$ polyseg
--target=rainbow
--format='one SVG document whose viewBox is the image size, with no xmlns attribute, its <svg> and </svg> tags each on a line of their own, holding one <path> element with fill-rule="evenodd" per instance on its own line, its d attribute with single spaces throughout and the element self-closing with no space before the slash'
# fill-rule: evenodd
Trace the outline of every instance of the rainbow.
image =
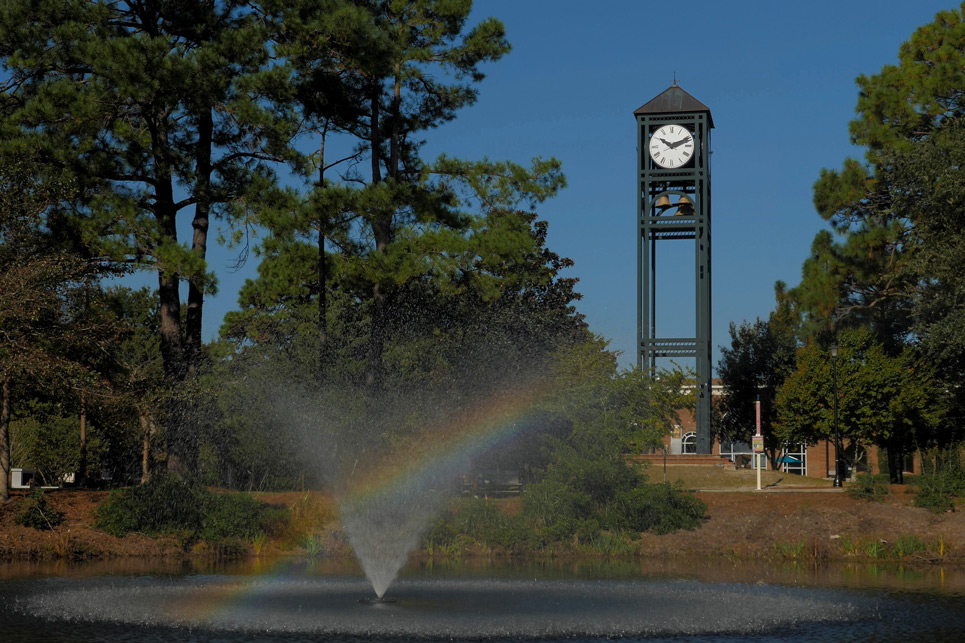
<svg viewBox="0 0 965 643">
<path fill-rule="evenodd" d="M 510 440 L 536 424 L 532 421 L 537 404 L 542 399 L 543 387 L 535 385 L 511 391 L 507 391 L 460 409 L 454 409 L 443 425 L 428 427 L 404 445 L 367 462 L 347 480 L 339 495 L 340 501 L 353 504 L 362 503 L 384 494 L 405 495 L 423 488 L 428 481 L 453 479 L 461 473 L 466 473 L 465 466 L 472 457 Z"/>
<path fill-rule="evenodd" d="M 340 504 L 360 508 L 399 498 L 417 497 L 439 481 L 455 481 L 459 475 L 466 472 L 469 459 L 509 440 L 537 424 L 531 420 L 544 391 L 542 386 L 530 386 L 504 392 L 452 411 L 445 423 L 427 427 L 407 443 L 363 463 L 338 492 Z M 177 621 L 188 624 L 202 624 L 231 618 L 277 593 L 291 592 L 292 562 L 289 558 L 254 568 L 255 581 L 250 577 L 212 580 L 199 585 L 167 603 L 165 608 Z"/>
<path fill-rule="evenodd" d="M 177 622 L 189 625 L 204 625 L 213 620 L 230 619 L 231 615 L 247 613 L 250 602 L 263 600 L 267 595 L 284 592 L 291 578 L 290 572 L 294 564 L 290 559 L 277 559 L 266 565 L 257 564 L 265 559 L 258 558 L 252 575 L 258 576 L 257 581 L 249 576 L 227 579 L 222 578 L 208 581 L 199 578 L 197 585 L 187 588 L 181 587 L 182 592 L 163 605 L 164 611 Z"/>
</svg>

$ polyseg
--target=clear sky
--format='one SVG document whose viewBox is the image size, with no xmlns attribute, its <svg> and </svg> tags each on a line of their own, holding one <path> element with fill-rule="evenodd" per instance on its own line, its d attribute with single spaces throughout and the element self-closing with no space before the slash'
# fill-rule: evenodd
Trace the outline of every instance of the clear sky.
<svg viewBox="0 0 965 643">
<path fill-rule="evenodd" d="M 848 129 L 858 94 L 854 79 L 896 62 L 899 46 L 940 10 L 956 8 L 955 0 L 814 0 L 803 2 L 698 0 L 681 4 L 625 0 L 477 0 L 473 16 L 502 19 L 514 50 L 500 61 L 486 66 L 479 100 L 455 121 L 429 134 L 425 154 L 526 161 L 535 156 L 560 158 L 570 186 L 539 209 L 540 217 L 550 222 L 549 248 L 576 261 L 568 276 L 578 277 L 583 299 L 578 305 L 594 332 L 609 339 L 611 348 L 622 351 L 622 365 L 635 364 L 637 278 L 635 110 L 674 82 L 710 108 L 715 126 L 712 135 L 713 344 L 717 361 L 718 347 L 729 342 L 728 323 L 765 318 L 773 307 L 773 285 L 777 279 L 796 286 L 813 237 L 825 225 L 812 206 L 812 187 L 822 168 L 839 168 L 846 156 L 862 157 L 862 150 L 850 145 Z M 658 333 L 662 336 L 693 336 L 692 246 L 686 242 L 677 242 L 685 255 L 679 289 L 669 280 L 675 265 L 658 263 L 658 288 L 669 285 L 658 302 Z M 223 312 L 237 307 L 237 291 L 246 276 L 254 275 L 254 258 L 237 274 L 224 270 L 234 257 L 214 252 L 210 259 L 220 278 L 220 292 L 206 303 L 205 338 L 215 337 Z"/>
</svg>

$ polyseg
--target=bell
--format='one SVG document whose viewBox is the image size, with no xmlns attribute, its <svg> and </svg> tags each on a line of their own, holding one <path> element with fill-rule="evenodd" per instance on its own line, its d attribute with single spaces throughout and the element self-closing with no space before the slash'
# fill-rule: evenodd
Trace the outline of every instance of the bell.
<svg viewBox="0 0 965 643">
<path fill-rule="evenodd" d="M 676 204 L 677 208 L 676 214 L 679 216 L 692 216 L 694 213 L 694 206 L 692 201 L 686 195 L 681 196 Z"/>
<path fill-rule="evenodd" d="M 669 196 L 663 195 L 656 200 L 655 205 L 656 208 L 662 211 L 672 206 Z"/>
</svg>

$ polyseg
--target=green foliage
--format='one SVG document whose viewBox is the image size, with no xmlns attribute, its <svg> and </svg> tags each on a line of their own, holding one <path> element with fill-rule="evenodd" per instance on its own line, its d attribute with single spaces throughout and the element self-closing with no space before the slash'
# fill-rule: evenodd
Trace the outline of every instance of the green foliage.
<svg viewBox="0 0 965 643">
<path fill-rule="evenodd" d="M 541 408 L 572 426 L 567 442 L 578 449 L 587 448 L 599 453 L 601 449 L 608 449 L 612 458 L 624 452 L 660 445 L 662 437 L 670 434 L 675 423 L 679 422 L 677 411 L 695 406 L 695 395 L 685 387 L 689 375 L 682 370 L 662 371 L 655 379 L 643 370 L 632 368 L 618 373 L 615 354 L 606 350 L 606 341 L 595 337 L 558 351 L 550 367 L 549 380 L 552 384 Z"/>
<path fill-rule="evenodd" d="M 470 389 L 504 364 L 544 366 L 550 353 L 587 337 L 582 317 L 573 309 L 575 279 L 558 275 L 573 263 L 546 248 L 547 225 L 531 210 L 566 186 L 559 161 L 536 157 L 530 162 L 419 158 L 424 136 L 476 101 L 484 67 L 510 51 L 501 22 L 472 14 L 472 1 L 366 2 L 285 0 L 152 3 L 143 6 L 64 0 L 43 3 L 9 0 L 0 14 L 0 63 L 7 72 L 0 84 L 4 156 L 27 152 L 37 166 L 0 176 L 5 199 L 29 224 L 82 255 L 158 273 L 157 293 L 116 292 L 103 310 L 130 324 L 121 341 L 95 347 L 111 359 L 87 379 L 110 384 L 112 403 L 98 418 L 120 437 L 109 444 L 114 472 L 133 473 L 131 443 L 140 440 L 149 452 L 165 454 L 167 468 L 250 489 L 296 482 L 277 474 L 289 454 L 272 452 L 271 424 L 235 416 L 202 391 L 210 357 L 251 359 L 219 377 L 242 378 L 245 365 L 275 360 L 300 384 L 331 372 L 344 384 L 393 389 Z M 218 285 L 206 259 L 211 220 L 221 221 L 225 245 L 243 244 L 255 226 L 265 231 L 258 280 L 243 287 L 240 312 L 226 316 L 223 334 L 230 342 L 205 354 L 200 341 L 204 300 Z M 50 297 L 79 269 L 75 262 L 61 261 L 31 234 L 29 243 L 0 243 L 0 263 L 18 268 L 0 273 Z M 9 349 L 40 382 L 61 382 L 74 365 L 64 358 L 66 342 L 46 341 L 47 353 Z M 59 339 L 54 298 L 40 315 L 22 314 L 24 336 Z M 330 133 L 355 146 L 347 165 L 324 158 L 325 141 Z M 281 188 L 276 173 L 285 166 L 305 184 Z M 303 154 L 305 134 L 317 136 L 318 155 Z M 52 261 L 33 265 L 20 260 L 34 253 Z M 228 421 L 213 422 L 215 401 Z M 47 209 L 53 218 L 46 228 L 38 215 Z M 5 261 L 14 248 L 24 248 L 23 256 Z M 192 239 L 180 239 L 188 217 Z M 16 308 L 3 301 L 0 317 Z"/>
<path fill-rule="evenodd" d="M 14 519 L 17 525 L 28 527 L 40 530 L 51 530 L 63 523 L 63 514 L 52 507 L 47 501 L 45 493 L 41 490 L 34 490 L 27 499 L 21 502 Z"/>
<path fill-rule="evenodd" d="M 676 486 L 661 484 L 647 484 L 643 473 L 627 465 L 623 458 L 561 447 L 542 481 L 528 486 L 523 495 L 523 516 L 549 540 L 565 541 L 576 535 L 582 542 L 602 531 L 637 533 L 648 531 L 663 534 L 682 529 L 692 530 L 698 527 L 706 509 L 703 502 Z"/>
<path fill-rule="evenodd" d="M 172 475 L 162 475 L 153 478 L 145 484 L 116 491 L 100 506 L 95 526 L 115 536 L 122 536 L 135 531 L 151 536 L 177 534 L 188 541 L 199 539 L 215 542 L 233 539 L 254 539 L 259 533 L 276 533 L 285 522 L 284 510 L 274 509 L 243 494 L 220 494 L 209 491 L 197 484 L 185 482 Z"/>
<path fill-rule="evenodd" d="M 107 367 L 105 362 L 119 330 L 116 320 L 102 310 L 105 294 L 95 283 L 109 272 L 97 262 L 86 260 L 87 249 L 60 234 L 61 224 L 52 210 L 63 200 L 77 193 L 76 183 L 60 169 L 47 171 L 36 163 L 23 161 L 16 153 L 0 149 L 0 330 L 0 383 L 3 393 L 0 423 L 0 462 L 8 463 L 11 448 L 9 422 L 17 403 L 30 398 L 33 393 L 55 395 L 58 401 L 77 411 L 89 400 L 92 406 L 103 393 L 96 372 Z M 8 498 L 7 471 L 0 471 L 0 500 Z"/>
<path fill-rule="evenodd" d="M 844 328 L 860 326 L 870 330 L 891 357 L 898 356 L 906 346 L 913 345 L 928 356 L 934 374 L 945 381 L 935 396 L 950 407 L 946 419 L 961 417 L 965 396 L 958 384 L 965 373 L 965 269 L 962 237 L 965 188 L 960 169 L 965 161 L 965 102 L 962 98 L 965 74 L 965 6 L 937 13 L 933 22 L 919 27 L 899 49 L 898 63 L 885 65 L 878 74 L 858 77 L 857 117 L 850 124 L 852 142 L 865 147 L 866 163 L 847 158 L 841 170 L 823 170 L 814 187 L 814 206 L 832 228 L 816 235 L 811 255 L 802 268 L 802 283 L 790 293 L 804 318 L 805 335 L 825 344 Z M 960 421 L 924 422 L 927 429 L 942 428 L 917 444 L 921 447 L 940 446 L 962 439 Z M 903 446 L 894 444 L 888 453 L 900 454 Z M 878 407 L 888 406 L 888 398 L 876 400 Z"/>
<path fill-rule="evenodd" d="M 187 531 L 193 533 L 200 531 L 203 518 L 202 509 L 205 492 L 201 487 L 186 483 L 172 475 L 160 475 L 152 478 L 144 484 L 112 492 L 107 500 L 99 508 L 95 526 L 115 536 L 123 536 L 130 532 L 137 532 L 149 535 L 155 535 Z"/>
<path fill-rule="evenodd" d="M 706 510 L 704 503 L 678 486 L 639 483 L 635 486 L 625 486 L 614 493 L 606 504 L 595 506 L 584 489 L 574 489 L 556 479 L 549 478 L 528 486 L 522 496 L 522 510 L 518 513 L 508 514 L 501 510 L 501 503 L 483 499 L 466 499 L 458 501 L 453 509 L 434 523 L 424 537 L 425 548 L 435 551 L 450 550 L 458 543 L 500 548 L 508 552 L 525 553 L 568 550 L 574 548 L 585 553 L 628 555 L 636 551 L 632 543 L 643 530 L 664 535 L 682 529 L 692 530 L 700 526 Z"/>
<path fill-rule="evenodd" d="M 558 352 L 549 372 L 550 391 L 541 404 L 542 421 L 565 429 L 546 440 L 547 454 L 544 468 L 530 471 L 534 480 L 526 485 L 521 498 L 522 510 L 514 516 L 502 515 L 497 506 L 483 500 L 463 503 L 450 517 L 434 526 L 426 541 L 440 546 L 460 537 L 514 550 L 519 549 L 545 551 L 559 548 L 604 546 L 613 551 L 615 542 L 635 539 L 641 531 L 664 533 L 698 527 L 706 509 L 704 503 L 678 487 L 648 484 L 641 469 L 629 466 L 624 455 L 628 448 L 655 444 L 670 430 L 676 411 L 693 403 L 692 396 L 682 393 L 685 376 L 682 372 L 663 373 L 656 380 L 635 369 L 618 373 L 614 357 L 600 340 L 591 340 Z"/>
<path fill-rule="evenodd" d="M 65 410 L 62 405 L 47 404 L 34 400 L 28 400 L 23 403 L 11 425 L 11 440 L 18 445 L 18 465 L 36 470 L 40 480 L 49 485 L 60 484 L 63 475 L 77 470 L 78 459 L 79 427 L 77 417 L 64 417 Z M 89 453 L 96 460 L 97 448 L 92 444 Z"/>
<path fill-rule="evenodd" d="M 209 541 L 219 541 L 234 538 L 250 541 L 256 540 L 262 534 L 278 534 L 287 520 L 287 509 L 279 507 L 271 507 L 246 494 L 234 493 L 209 493 L 206 498 L 202 520 L 202 527 L 199 534 L 202 539 Z"/>
<path fill-rule="evenodd" d="M 965 8 L 940 12 L 932 23 L 922 26 L 900 48 L 898 65 L 885 65 L 879 74 L 859 77 L 858 117 L 850 124 L 853 142 L 867 147 L 868 166 L 849 158 L 841 171 L 823 170 L 814 190 L 816 209 L 844 238 L 836 244 L 825 231 L 816 238 L 814 255 L 805 265 L 801 286 L 796 291 L 808 315 L 826 330 L 832 327 L 837 318 L 873 327 L 881 342 L 903 341 L 913 322 L 912 308 L 929 300 L 919 299 L 918 284 L 931 282 L 936 275 L 916 265 L 916 253 L 929 249 L 916 234 L 918 227 L 945 208 L 909 207 L 921 199 L 932 200 L 929 191 L 915 189 L 917 169 L 901 178 L 892 170 L 896 162 L 917 147 L 930 145 L 930 138 L 957 124 L 965 110 L 961 95 L 964 79 Z M 936 156 L 933 163 L 944 169 L 957 166 L 943 156 Z"/>
<path fill-rule="evenodd" d="M 525 522 L 518 516 L 511 516 L 503 513 L 496 502 L 486 499 L 473 498 L 458 500 L 450 511 L 437 519 L 423 537 L 425 549 L 433 551 L 450 552 L 455 550 L 459 543 L 478 543 L 485 547 L 499 547 L 511 552 L 519 552 L 526 551 L 533 541 L 535 534 L 527 529 Z"/>
<path fill-rule="evenodd" d="M 776 554 L 783 559 L 797 560 L 805 557 L 807 544 L 803 540 L 796 543 L 781 543 L 775 542 L 773 546 Z"/>
<path fill-rule="evenodd" d="M 648 531 L 658 534 L 666 534 L 681 530 L 694 530 L 700 526 L 706 514 L 706 504 L 694 495 L 684 490 L 680 481 L 674 485 L 663 483 L 648 484 L 627 490 L 617 498 L 617 506 L 627 512 L 626 527 L 634 531 Z"/>
<path fill-rule="evenodd" d="M 903 557 L 927 550 L 926 544 L 917 536 L 913 535 L 901 534 L 892 546 L 892 553 L 898 557 Z"/>
<path fill-rule="evenodd" d="M 911 267 L 914 273 L 925 277 L 918 284 L 914 301 L 915 319 L 914 331 L 919 335 L 923 352 L 937 365 L 940 374 L 948 381 L 959 381 L 965 372 L 965 248 L 965 237 L 960 233 L 965 226 L 965 181 L 960 170 L 965 162 L 965 118 L 958 118 L 924 140 L 914 142 L 909 149 L 893 154 L 883 172 L 887 181 L 893 185 L 895 208 L 907 213 L 914 222 L 913 237 L 916 248 Z M 965 406 L 965 394 L 960 386 L 950 386 L 947 395 L 959 415 Z M 952 425 L 946 443 L 961 438 L 961 427 Z"/>
<path fill-rule="evenodd" d="M 878 74 L 858 77 L 859 97 L 856 109 L 860 117 L 851 122 L 851 134 L 856 143 L 868 146 L 868 159 L 874 163 L 882 152 L 892 147 L 906 145 L 940 127 L 947 121 L 965 113 L 965 103 L 961 92 L 965 79 L 965 8 L 964 4 L 958 8 L 939 12 L 933 21 L 918 28 L 900 48 L 898 65 L 885 65 Z"/>
<path fill-rule="evenodd" d="M 888 475 L 858 474 L 854 482 L 848 486 L 848 493 L 854 498 L 877 502 L 883 501 L 890 493 L 890 487 Z"/>
<path fill-rule="evenodd" d="M 949 459 L 925 472 L 917 478 L 916 483 L 918 487 L 914 501 L 915 506 L 926 508 L 936 513 L 954 511 L 957 498 L 965 496 L 965 471 L 957 457 Z"/>
<path fill-rule="evenodd" d="M 745 322 L 738 327 L 731 323 L 730 327 L 731 347 L 721 347 L 721 358 L 717 369 L 725 391 L 719 405 L 715 405 L 717 432 L 721 437 L 749 442 L 755 427 L 755 402 L 760 402 L 761 421 L 767 450 L 777 450 L 781 445 L 772 429 L 777 417 L 775 401 L 778 391 L 786 378 L 794 369 L 797 346 L 790 307 L 783 285 L 779 283 L 776 289 L 778 308 L 767 322 L 758 319 L 752 324 Z"/>
<path fill-rule="evenodd" d="M 890 355 L 866 328 L 841 331 L 837 336 L 839 351 L 835 366 L 827 348 L 815 342 L 799 350 L 796 371 L 787 378 L 777 398 L 778 412 L 777 434 L 783 440 L 791 442 L 811 442 L 832 437 L 834 432 L 834 372 L 837 371 L 838 425 L 842 436 L 854 441 L 888 447 L 889 455 L 899 462 L 901 454 L 914 450 L 914 444 L 927 444 L 943 413 L 940 384 L 936 381 L 932 367 L 916 355 L 912 347 L 906 347 L 897 355 Z"/>
</svg>

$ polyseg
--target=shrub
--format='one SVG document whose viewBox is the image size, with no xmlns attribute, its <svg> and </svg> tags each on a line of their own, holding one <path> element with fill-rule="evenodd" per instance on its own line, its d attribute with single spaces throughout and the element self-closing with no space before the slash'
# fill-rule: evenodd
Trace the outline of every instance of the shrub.
<svg viewBox="0 0 965 643">
<path fill-rule="evenodd" d="M 921 475 L 917 481 L 919 487 L 914 502 L 915 506 L 926 508 L 937 513 L 955 510 L 955 498 L 965 494 L 965 472 L 959 464 L 955 462 L 943 467 L 937 471 Z"/>
<path fill-rule="evenodd" d="M 913 535 L 906 535 L 902 534 L 894 544 L 892 550 L 895 555 L 901 557 L 927 550 L 925 544 L 919 537 Z"/>
<path fill-rule="evenodd" d="M 955 510 L 955 494 L 951 493 L 940 484 L 936 484 L 922 480 L 922 484 L 913 501 L 914 506 L 928 509 L 935 513 L 942 513 Z"/>
<path fill-rule="evenodd" d="M 172 475 L 152 477 L 147 483 L 113 492 L 99 508 L 95 526 L 112 535 L 119 536 L 132 532 L 154 535 L 188 532 L 195 534 L 201 530 L 205 490 L 198 485 L 187 483 Z"/>
<path fill-rule="evenodd" d="M 706 513 L 706 505 L 702 500 L 683 490 L 682 485 L 679 481 L 674 485 L 663 483 L 641 485 L 620 494 L 617 499 L 626 518 L 625 528 L 637 532 L 650 531 L 657 534 L 667 534 L 679 530 L 693 530 L 700 526 L 702 520 Z"/>
<path fill-rule="evenodd" d="M 485 499 L 478 499 L 474 498 L 460 504 L 453 518 L 455 528 L 461 533 L 478 540 L 484 540 L 500 527 L 502 522 L 502 516 L 495 504 Z"/>
<path fill-rule="evenodd" d="M 100 506 L 95 526 L 115 536 L 123 536 L 131 531 L 149 535 L 176 534 L 187 542 L 200 538 L 212 542 L 254 539 L 259 533 L 278 533 L 287 522 L 287 509 L 269 506 L 245 494 L 220 494 L 208 491 L 200 485 L 186 482 L 170 475 L 156 477 L 142 485 L 113 492 L 108 499 Z"/>
<path fill-rule="evenodd" d="M 454 517 L 452 513 L 446 513 L 438 518 L 430 527 L 423 537 L 424 546 L 428 549 L 433 549 L 439 547 L 445 547 L 451 545 L 457 541 L 459 534 L 454 524 Z"/>
<path fill-rule="evenodd" d="M 527 487 L 522 496 L 523 516 L 534 532 L 534 536 L 538 544 L 543 545 L 553 542 L 567 541 L 577 532 L 581 517 L 585 515 L 583 507 L 588 504 L 588 499 L 563 483 L 553 479 L 547 479 Z"/>
<path fill-rule="evenodd" d="M 51 530 L 63 522 L 63 514 L 52 507 L 47 503 L 46 496 L 42 490 L 34 490 L 22 504 L 15 517 L 15 524 L 40 530 Z"/>
<path fill-rule="evenodd" d="M 272 507 L 243 493 L 220 494 L 208 492 L 202 518 L 202 527 L 200 536 L 206 540 L 216 540 L 235 539 L 252 540 L 260 533 L 278 534 L 286 523 L 287 510 L 280 507 Z"/>
<path fill-rule="evenodd" d="M 877 502 L 883 501 L 886 496 L 890 494 L 890 485 L 888 475 L 860 474 L 856 476 L 855 482 L 848 487 L 848 492 L 853 498 Z"/>
</svg>

